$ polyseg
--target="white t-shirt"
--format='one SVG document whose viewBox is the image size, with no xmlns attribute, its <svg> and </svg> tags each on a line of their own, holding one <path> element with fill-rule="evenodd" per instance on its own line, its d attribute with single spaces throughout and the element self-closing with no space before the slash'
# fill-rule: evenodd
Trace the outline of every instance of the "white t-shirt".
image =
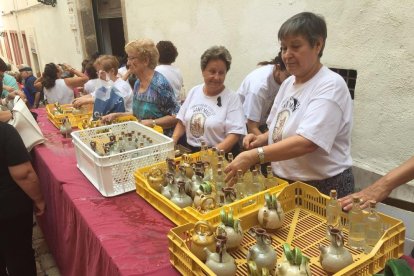
<svg viewBox="0 0 414 276">
<path fill-rule="evenodd" d="M 182 88 L 183 84 L 183 78 L 181 72 L 179 68 L 172 65 L 158 65 L 154 70 L 160 73 L 165 77 L 172 87 L 176 96 L 176 99 L 179 100 L 180 92 Z"/>
<path fill-rule="evenodd" d="M 201 147 L 201 141 L 205 141 L 208 146 L 215 146 L 223 141 L 228 134 L 237 134 L 246 135 L 246 129 L 241 103 L 238 95 L 226 87 L 221 93 L 215 96 L 206 96 L 203 91 L 204 84 L 196 86 L 190 90 L 186 99 L 180 109 L 177 117 L 185 126 L 188 144 L 195 147 Z"/>
<path fill-rule="evenodd" d="M 123 66 L 118 69 L 118 74 L 120 78 L 121 76 L 121 78 L 125 75 L 128 70 L 126 67 L 127 66 Z"/>
<path fill-rule="evenodd" d="M 56 79 L 55 86 L 51 88 L 47 89 L 48 88 L 44 88 L 44 94 L 49 104 L 57 103 L 62 104 L 71 104 L 74 99 L 74 93 L 73 89 L 72 89 L 65 84 L 64 79 Z"/>
<path fill-rule="evenodd" d="M 315 143 L 318 147 L 315 151 L 293 159 L 272 163 L 273 172 L 280 177 L 292 180 L 322 180 L 337 175 L 352 166 L 352 159 L 350 154 L 353 104 L 348 88 L 343 78 L 336 73 L 323 66 L 315 76 L 304 84 L 295 85 L 295 76 L 290 77 L 284 81 L 276 97 L 267 122 L 269 129 L 268 143 L 271 144 L 295 135 L 299 135 Z"/>
<path fill-rule="evenodd" d="M 267 119 L 275 97 L 280 87 L 276 82 L 273 75 L 274 65 L 265 65 L 254 70 L 246 76 L 237 92 L 243 104 L 244 115 L 246 116 L 246 120 L 248 119 L 252 121 L 260 123 L 260 125 L 264 125 Z"/>
<path fill-rule="evenodd" d="M 84 85 L 83 93 L 86 94 L 90 94 L 95 91 L 97 79 L 91 79 L 87 81 Z"/>
<path fill-rule="evenodd" d="M 131 87 L 128 82 L 120 78 L 119 78 L 114 82 L 113 86 L 117 89 L 117 91 L 124 100 L 125 110 L 127 112 L 132 112 L 133 96 L 133 92 Z M 99 84 L 98 79 L 96 79 L 95 86 L 93 91 L 91 94 L 94 99 L 95 99 L 95 90 L 98 88 Z"/>
</svg>

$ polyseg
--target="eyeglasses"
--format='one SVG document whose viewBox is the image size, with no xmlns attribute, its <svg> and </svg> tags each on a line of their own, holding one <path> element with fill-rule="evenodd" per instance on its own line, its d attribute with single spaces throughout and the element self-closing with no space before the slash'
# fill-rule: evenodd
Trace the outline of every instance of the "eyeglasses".
<svg viewBox="0 0 414 276">
<path fill-rule="evenodd" d="M 128 61 L 140 58 L 138 57 L 132 57 L 128 56 L 127 59 Z"/>
</svg>

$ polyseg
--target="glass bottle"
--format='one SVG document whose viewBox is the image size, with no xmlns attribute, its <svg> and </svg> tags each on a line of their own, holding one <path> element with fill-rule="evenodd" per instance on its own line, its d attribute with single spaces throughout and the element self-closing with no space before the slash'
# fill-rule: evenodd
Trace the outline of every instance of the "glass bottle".
<svg viewBox="0 0 414 276">
<path fill-rule="evenodd" d="M 337 191 L 335 190 L 331 190 L 330 193 L 330 198 L 327 202 L 326 206 L 326 210 L 327 226 L 331 225 L 333 227 L 339 230 L 340 230 L 340 222 L 341 216 L 340 218 L 341 211 L 341 207 L 337 199 Z M 327 232 L 327 238 L 330 239 L 330 234 L 328 229 Z"/>
<path fill-rule="evenodd" d="M 260 184 L 260 191 L 265 190 L 266 179 L 264 175 L 263 175 L 261 170 L 261 166 L 260 164 L 256 164 L 255 167 L 256 171 L 257 169 L 258 175 L 258 180 Z"/>
<path fill-rule="evenodd" d="M 354 196 L 353 201 L 353 205 L 348 217 L 349 221 L 348 220 L 349 226 L 348 245 L 353 248 L 359 250 L 363 250 L 365 246 L 365 222 L 364 215 L 361 209 L 360 204 L 360 198 Z"/>
<path fill-rule="evenodd" d="M 209 152 L 208 151 L 208 147 L 205 141 L 201 141 L 201 147 L 200 154 L 201 162 L 206 163 L 211 163 L 210 158 Z"/>
<path fill-rule="evenodd" d="M 217 167 L 218 159 L 218 149 L 215 147 L 212 148 L 212 153 L 210 161 L 211 161 L 211 166 L 213 169 Z"/>
<path fill-rule="evenodd" d="M 215 180 L 216 196 L 216 201 L 221 207 L 224 203 L 224 197 L 223 188 L 225 187 L 224 176 L 222 169 L 218 169 L 217 172 L 217 176 Z"/>
<path fill-rule="evenodd" d="M 242 170 L 238 170 L 237 173 L 237 181 L 235 185 L 236 195 L 237 199 L 241 199 L 245 197 L 246 195 L 246 191 L 243 179 L 243 174 Z"/>
<path fill-rule="evenodd" d="M 261 191 L 262 191 L 262 184 L 260 182 L 259 177 L 259 173 L 255 168 L 252 172 L 252 180 L 250 192 L 250 196 L 251 194 L 255 194 Z"/>
<path fill-rule="evenodd" d="M 371 250 L 381 238 L 383 233 L 383 226 L 381 218 L 377 212 L 376 209 L 376 201 L 370 201 L 369 204 L 369 212 L 367 216 L 366 217 L 365 239 L 366 245 L 366 251 L 371 251 Z"/>
<path fill-rule="evenodd" d="M 269 189 L 270 188 L 278 185 L 279 184 L 277 179 L 278 178 L 274 177 L 271 165 L 268 165 L 266 168 L 267 173 L 266 180 L 265 189 Z"/>
</svg>

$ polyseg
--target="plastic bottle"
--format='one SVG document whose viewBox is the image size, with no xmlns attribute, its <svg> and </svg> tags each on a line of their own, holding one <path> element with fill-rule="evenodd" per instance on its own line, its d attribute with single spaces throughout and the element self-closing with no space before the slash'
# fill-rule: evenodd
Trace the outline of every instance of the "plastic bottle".
<svg viewBox="0 0 414 276">
<path fill-rule="evenodd" d="M 381 238 L 383 233 L 383 224 L 381 218 L 377 212 L 376 209 L 376 201 L 370 201 L 369 204 L 369 212 L 366 218 L 365 243 L 366 241 L 366 251 L 371 251 L 371 250 Z"/>
<path fill-rule="evenodd" d="M 360 198 L 354 196 L 353 201 L 353 205 L 351 210 L 349 213 L 349 228 L 348 245 L 353 248 L 359 250 L 363 250 L 365 247 L 365 224 L 366 226 L 364 215 L 360 207 Z"/>
</svg>

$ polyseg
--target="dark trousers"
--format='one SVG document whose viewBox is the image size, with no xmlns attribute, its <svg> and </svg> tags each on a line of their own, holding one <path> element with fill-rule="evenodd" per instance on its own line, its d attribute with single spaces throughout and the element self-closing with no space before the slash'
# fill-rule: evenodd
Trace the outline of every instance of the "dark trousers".
<svg viewBox="0 0 414 276">
<path fill-rule="evenodd" d="M 330 195 L 330 190 L 335 189 L 337 192 L 339 198 L 343 197 L 350 194 L 354 193 L 355 186 L 354 181 L 354 177 L 352 172 L 352 168 L 348 168 L 341 173 L 328 179 L 320 180 L 302 181 L 317 188 L 320 192 L 326 195 Z M 286 180 L 290 183 L 296 182 L 288 179 Z"/>
<path fill-rule="evenodd" d="M 34 251 L 32 247 L 33 217 L 33 212 L 24 212 L 26 213 L 7 219 L 0 219 L 0 276 L 10 275 L 11 276 L 36 276 L 36 267 L 34 255 Z"/>
</svg>

